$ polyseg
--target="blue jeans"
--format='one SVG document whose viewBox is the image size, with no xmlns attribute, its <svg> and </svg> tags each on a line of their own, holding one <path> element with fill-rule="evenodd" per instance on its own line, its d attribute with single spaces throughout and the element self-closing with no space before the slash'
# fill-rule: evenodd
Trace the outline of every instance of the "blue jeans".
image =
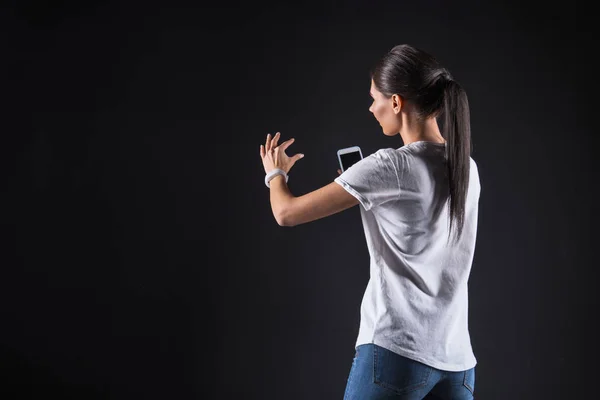
<svg viewBox="0 0 600 400">
<path fill-rule="evenodd" d="M 355 355 L 347 382 L 344 400 L 365 400 L 396 399 L 408 400 L 435 399 L 470 400 L 474 399 L 475 368 L 459 372 L 443 371 L 402 356 L 375 344 L 364 344 L 357 347 Z"/>
</svg>

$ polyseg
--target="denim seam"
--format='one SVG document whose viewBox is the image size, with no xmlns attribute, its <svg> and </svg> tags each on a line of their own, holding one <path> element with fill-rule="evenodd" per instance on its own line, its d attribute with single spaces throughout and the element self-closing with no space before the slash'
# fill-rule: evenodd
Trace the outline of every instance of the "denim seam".
<svg viewBox="0 0 600 400">
<path fill-rule="evenodd" d="M 428 373 L 426 378 L 421 383 L 413 385 L 409 390 L 401 389 L 397 388 L 384 382 L 380 381 L 376 379 L 377 354 L 377 347 L 373 346 L 374 353 L 373 355 L 374 359 L 373 366 L 373 382 L 378 385 L 392 391 L 398 394 L 403 394 L 412 392 L 421 388 L 425 386 L 429 379 L 431 373 L 431 369 L 428 369 Z"/>
<path fill-rule="evenodd" d="M 465 370 L 463 381 L 463 385 L 472 393 L 470 394 L 474 394 L 474 390 L 467 382 L 467 372 Z"/>
</svg>

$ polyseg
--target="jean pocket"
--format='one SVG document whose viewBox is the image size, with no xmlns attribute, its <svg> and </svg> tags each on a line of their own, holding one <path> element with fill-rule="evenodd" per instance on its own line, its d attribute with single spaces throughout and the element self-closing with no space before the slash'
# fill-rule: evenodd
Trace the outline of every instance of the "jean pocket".
<svg viewBox="0 0 600 400">
<path fill-rule="evenodd" d="M 432 368 L 416 361 L 402 356 L 374 344 L 373 354 L 374 376 L 374 383 L 380 386 L 388 389 L 398 394 L 404 394 L 421 388 L 427 384 L 432 370 Z"/>
<path fill-rule="evenodd" d="M 470 369 L 464 372 L 463 385 L 472 393 L 470 394 L 474 394 L 475 380 L 475 372 L 474 367 Z"/>
</svg>

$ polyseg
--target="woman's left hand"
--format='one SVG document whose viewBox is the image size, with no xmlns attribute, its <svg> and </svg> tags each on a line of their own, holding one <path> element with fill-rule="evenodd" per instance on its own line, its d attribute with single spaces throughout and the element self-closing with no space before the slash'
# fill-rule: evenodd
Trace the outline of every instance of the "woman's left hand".
<svg viewBox="0 0 600 400">
<path fill-rule="evenodd" d="M 292 157 L 288 157 L 285 151 L 294 141 L 296 139 L 292 138 L 282 143 L 278 146 L 277 144 L 280 137 L 280 132 L 277 132 L 272 139 L 270 134 L 267 135 L 265 146 L 260 145 L 260 154 L 266 174 L 276 168 L 282 169 L 288 174 L 295 162 L 304 156 L 304 154 L 298 153 Z"/>
</svg>

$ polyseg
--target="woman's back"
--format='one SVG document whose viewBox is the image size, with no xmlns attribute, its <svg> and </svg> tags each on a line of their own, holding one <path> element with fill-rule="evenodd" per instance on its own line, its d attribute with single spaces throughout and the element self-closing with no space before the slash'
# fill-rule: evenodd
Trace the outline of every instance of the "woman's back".
<svg viewBox="0 0 600 400">
<path fill-rule="evenodd" d="M 448 206 L 449 186 L 444 143 L 420 141 L 395 149 L 383 149 L 356 163 L 335 180 L 358 197 L 361 204 L 361 215 L 370 255 L 370 279 L 362 301 L 360 330 L 356 344 L 374 343 L 396 353 L 439 369 L 450 371 L 466 370 L 475 366 L 476 360 L 472 351 L 468 329 L 468 302 L 467 283 L 474 254 L 480 184 L 476 164 L 472 158 L 462 235 L 456 244 L 448 242 L 449 227 L 449 210 Z"/>
</svg>

